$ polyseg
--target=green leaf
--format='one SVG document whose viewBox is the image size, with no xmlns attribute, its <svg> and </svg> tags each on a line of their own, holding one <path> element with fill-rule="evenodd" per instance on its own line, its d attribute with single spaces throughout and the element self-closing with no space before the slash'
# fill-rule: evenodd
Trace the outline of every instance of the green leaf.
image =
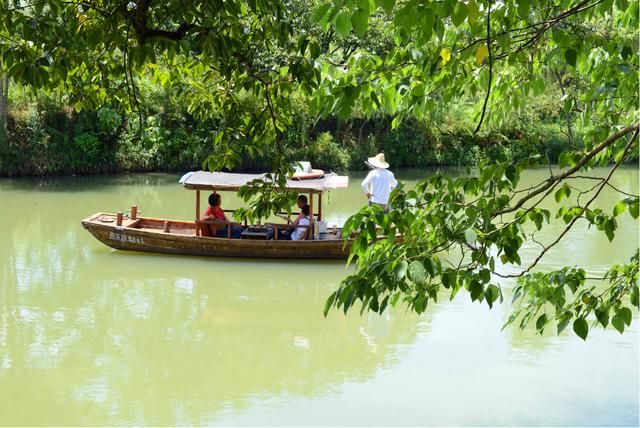
<svg viewBox="0 0 640 428">
<path fill-rule="evenodd" d="M 577 55 L 577 51 L 574 49 L 567 49 L 564 55 L 566 60 L 568 64 L 574 67 L 576 66 Z"/>
<path fill-rule="evenodd" d="M 441 278 L 443 286 L 446 288 L 451 288 L 455 287 L 456 283 L 456 272 L 452 270 L 449 270 L 442 274 Z"/>
<path fill-rule="evenodd" d="M 477 238 L 477 236 L 476 232 L 472 229 L 467 229 L 465 232 L 465 238 L 466 242 L 470 245 L 473 245 L 475 242 Z"/>
<path fill-rule="evenodd" d="M 505 175 L 508 180 L 515 186 L 517 185 L 518 179 L 517 169 L 513 165 L 509 165 L 505 171 Z"/>
<path fill-rule="evenodd" d="M 341 12 L 336 18 L 335 25 L 337 30 L 339 34 L 345 37 L 351 32 L 352 26 L 351 19 L 351 15 L 347 12 Z"/>
<path fill-rule="evenodd" d="M 613 210 L 613 216 L 617 216 L 623 213 L 624 212 L 627 205 L 627 203 L 623 200 L 621 201 L 619 201 L 615 206 Z"/>
<path fill-rule="evenodd" d="M 562 200 L 563 199 L 569 197 L 569 196 L 571 192 L 570 188 L 563 186 L 558 189 L 555 194 L 555 199 L 557 203 L 561 202 Z"/>
<path fill-rule="evenodd" d="M 369 16 L 368 12 L 363 9 L 357 9 L 351 17 L 351 22 L 354 28 L 359 36 L 364 36 L 367 31 L 368 27 Z"/>
<path fill-rule="evenodd" d="M 380 5 L 386 10 L 390 12 L 392 11 L 395 5 L 395 0 L 378 0 Z"/>
<path fill-rule="evenodd" d="M 337 291 L 333 293 L 329 296 L 329 297 L 325 303 L 323 313 L 325 317 L 327 316 L 328 312 L 333 305 L 334 304 L 337 293 Z"/>
<path fill-rule="evenodd" d="M 400 292 L 395 292 L 391 297 L 389 301 L 390 304 L 394 307 L 396 306 L 398 301 L 399 301 L 401 295 Z"/>
<path fill-rule="evenodd" d="M 479 281 L 473 279 L 469 285 L 469 288 L 470 296 L 472 300 L 473 301 L 477 300 L 483 293 L 484 289 L 482 285 Z"/>
<path fill-rule="evenodd" d="M 512 298 L 512 304 L 522 295 L 522 291 L 523 287 L 521 286 L 517 286 L 514 292 L 514 294 Z"/>
<path fill-rule="evenodd" d="M 457 284 L 456 284 L 452 289 L 450 297 L 450 301 L 454 301 L 453 300 L 457 294 L 461 287 Z"/>
<path fill-rule="evenodd" d="M 518 13 L 522 18 L 526 18 L 528 16 L 530 8 L 530 1 L 528 0 L 519 0 L 517 1 L 518 5 Z"/>
<path fill-rule="evenodd" d="M 547 315 L 545 314 L 543 314 L 539 316 L 536 322 L 536 329 L 541 335 L 543 331 L 547 321 Z"/>
<path fill-rule="evenodd" d="M 629 1 L 627 0 L 616 0 L 616 6 L 620 11 L 624 11 L 628 8 L 629 4 Z"/>
<path fill-rule="evenodd" d="M 409 277 L 411 281 L 417 284 L 421 284 L 425 282 L 426 277 L 426 273 L 425 269 L 423 265 L 420 261 L 415 260 L 409 265 L 408 270 Z"/>
<path fill-rule="evenodd" d="M 319 56 L 321 52 L 319 44 L 314 40 L 312 40 L 309 45 L 309 52 L 310 58 L 314 59 L 318 57 Z"/>
<path fill-rule="evenodd" d="M 545 80 L 542 78 L 537 78 L 539 79 L 535 79 L 532 83 L 532 92 L 534 96 L 538 96 L 542 94 L 545 90 L 546 84 L 545 85 Z"/>
<path fill-rule="evenodd" d="M 586 340 L 588 333 L 588 326 L 587 321 L 583 318 L 581 317 L 576 319 L 573 324 L 573 329 L 576 334 L 581 338 L 584 340 Z"/>
<path fill-rule="evenodd" d="M 599 3 L 598 10 L 600 13 L 604 13 L 609 12 L 609 14 L 613 5 L 613 0 L 603 0 L 603 1 Z"/>
<path fill-rule="evenodd" d="M 422 82 L 418 82 L 411 90 L 411 94 L 414 96 L 418 97 L 422 97 L 424 95 L 425 89 L 424 85 Z"/>
<path fill-rule="evenodd" d="M 494 284 L 490 284 L 486 289 L 484 292 L 485 298 L 487 303 L 490 308 L 492 308 L 493 303 L 500 297 L 500 292 L 499 288 L 495 285 Z"/>
<path fill-rule="evenodd" d="M 608 325 L 609 321 L 609 317 L 608 310 L 602 309 L 596 309 L 595 312 L 596 317 L 602 326 L 605 327 Z"/>
<path fill-rule="evenodd" d="M 622 307 L 617 311 L 617 315 L 622 319 L 627 326 L 630 326 L 632 319 L 632 313 L 630 309 L 626 307 Z"/>
<path fill-rule="evenodd" d="M 566 316 L 562 318 L 562 320 L 558 323 L 557 330 L 557 331 L 558 336 L 568 325 L 571 319 L 571 318 Z"/>
<path fill-rule="evenodd" d="M 408 262 L 404 260 L 403 259 L 396 267 L 395 272 L 396 278 L 400 281 L 404 280 L 405 277 L 407 272 L 408 266 Z"/>
<path fill-rule="evenodd" d="M 558 164 L 560 168 L 564 168 L 566 167 L 573 166 L 574 165 L 573 158 L 573 153 L 571 152 L 563 152 L 559 155 L 558 160 Z"/>
<path fill-rule="evenodd" d="M 637 219 L 639 214 L 639 205 L 638 200 L 637 198 L 634 202 L 630 203 L 628 208 L 629 210 L 630 215 L 635 219 Z"/>
<path fill-rule="evenodd" d="M 428 272 L 429 276 L 434 277 L 438 274 L 439 274 L 440 269 L 438 265 L 434 259 L 430 257 L 425 258 L 425 259 L 423 264 L 427 272 Z"/>
<path fill-rule="evenodd" d="M 331 5 L 331 3 L 325 3 L 316 8 L 314 12 L 312 13 L 311 17 L 311 21 L 314 22 L 319 22 L 324 18 L 328 11 Z"/>
<path fill-rule="evenodd" d="M 624 320 L 617 314 L 611 318 L 611 323 L 616 330 L 621 334 L 624 332 L 625 326 Z"/>
<path fill-rule="evenodd" d="M 608 219 L 604 222 L 603 227 L 606 235 L 610 242 L 614 239 L 614 237 L 615 223 L 610 219 Z"/>
<path fill-rule="evenodd" d="M 470 25 L 474 25 L 477 21 L 479 16 L 479 10 L 477 5 L 474 0 L 470 0 L 467 4 L 467 15 L 468 21 Z"/>
<path fill-rule="evenodd" d="M 461 25 L 467 17 L 467 5 L 462 2 L 457 2 L 453 9 L 453 13 L 451 17 L 452 22 L 456 27 Z"/>
</svg>

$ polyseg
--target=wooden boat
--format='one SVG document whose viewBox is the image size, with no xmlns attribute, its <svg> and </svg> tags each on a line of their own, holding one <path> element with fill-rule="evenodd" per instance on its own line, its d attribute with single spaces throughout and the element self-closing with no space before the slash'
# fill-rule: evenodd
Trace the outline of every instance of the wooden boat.
<svg viewBox="0 0 640 428">
<path fill-rule="evenodd" d="M 316 221 L 312 222 L 307 234 L 309 239 L 298 241 L 289 241 L 269 239 L 269 234 L 258 233 L 266 227 L 244 230 L 242 239 L 226 238 L 203 236 L 201 232 L 203 223 L 198 220 L 201 213 L 201 191 L 236 191 L 242 186 L 256 179 L 264 179 L 266 175 L 198 172 L 187 174 L 181 178 L 180 182 L 186 189 L 195 190 L 196 196 L 195 221 L 185 221 L 137 216 L 137 207 L 133 206 L 129 217 L 119 213 L 96 213 L 82 220 L 82 225 L 97 239 L 110 247 L 121 250 L 192 255 L 266 258 L 299 259 L 347 259 L 352 240 L 343 241 L 341 228 L 329 231 L 319 230 Z M 304 180 L 288 180 L 286 190 L 308 195 L 311 219 L 316 214 L 318 223 L 322 218 L 322 194 L 331 189 L 348 187 L 348 177 L 328 174 L 321 178 Z M 270 224 L 277 238 L 279 231 L 293 226 L 283 224 Z M 317 201 L 315 206 L 314 196 Z"/>
</svg>

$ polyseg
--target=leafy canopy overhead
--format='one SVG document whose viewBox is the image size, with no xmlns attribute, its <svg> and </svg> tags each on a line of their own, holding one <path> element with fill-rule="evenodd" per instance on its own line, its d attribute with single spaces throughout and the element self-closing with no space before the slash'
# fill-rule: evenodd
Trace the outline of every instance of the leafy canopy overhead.
<svg viewBox="0 0 640 428">
<path fill-rule="evenodd" d="M 345 233 L 356 236 L 352 250 L 357 268 L 327 300 L 326 312 L 334 305 L 346 311 L 359 301 L 363 310 L 383 311 L 389 303 L 404 302 L 419 313 L 446 288 L 452 298 L 465 288 L 472 299 L 493 304 L 504 297 L 499 277 L 518 278 L 513 300 L 522 302 L 507 322 L 533 323 L 541 333 L 549 323 L 556 322 L 558 333 L 571 323 L 576 334 L 586 339 L 591 321 L 623 331 L 632 321 L 629 306 L 638 308 L 638 253 L 626 264 L 613 266 L 603 278 L 589 278 L 584 269 L 576 266 L 549 272 L 536 272 L 538 261 L 579 222 L 602 231 L 611 241 L 620 215 L 638 216 L 638 195 L 621 192 L 619 202 L 609 209 L 595 208 L 595 201 L 619 166 L 638 151 L 638 1 L 619 0 L 463 1 L 374 0 L 318 1 L 313 0 L 137 1 L 97 0 L 76 1 L 4 0 L 0 30 L 0 59 L 11 78 L 43 91 L 62 92 L 77 109 L 95 109 L 108 105 L 124 110 L 140 110 L 138 78 L 148 75 L 196 117 L 217 120 L 211 138 L 214 155 L 205 162 L 210 169 L 233 168 L 243 154 L 271 154 L 276 175 L 281 182 L 289 164 L 282 151 L 283 135 L 292 118 L 292 94 L 304 96 L 318 117 L 392 114 L 394 126 L 411 115 L 421 119 L 461 98 L 476 101 L 475 133 L 488 121 L 498 122 L 526 107 L 528 96 L 542 94 L 553 79 L 560 85 L 566 122 L 580 127 L 586 149 L 562 154 L 558 171 L 530 189 L 517 187 L 522 170 L 542 164 L 545 159 L 531 159 L 514 165 L 498 164 L 484 166 L 477 175 L 455 179 L 439 175 L 422 181 L 414 190 L 399 188 L 393 195 L 389 214 L 366 207 L 346 222 Z M 552 216 L 563 220 L 567 227 L 551 241 L 542 243 L 539 256 L 523 265 L 521 247 L 550 222 Z M 253 213 L 264 216 L 289 200 L 264 187 L 253 199 Z M 607 177 L 593 179 L 592 189 L 575 188 L 574 180 L 595 165 L 612 165 Z M 540 206 L 551 197 L 558 204 L 554 212 Z M 572 194 L 581 196 L 567 206 L 559 204 Z M 394 238 L 398 232 L 403 237 L 399 246 Z M 380 231 L 390 238 L 378 241 Z"/>
</svg>

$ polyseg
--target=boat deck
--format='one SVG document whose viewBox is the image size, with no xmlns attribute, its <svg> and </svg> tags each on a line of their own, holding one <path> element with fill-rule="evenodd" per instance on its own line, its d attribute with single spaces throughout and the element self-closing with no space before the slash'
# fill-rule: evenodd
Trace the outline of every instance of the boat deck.
<svg viewBox="0 0 640 428">
<path fill-rule="evenodd" d="M 163 231 L 169 234 L 192 237 L 197 236 L 196 231 L 196 226 L 195 222 L 157 219 L 153 218 L 139 218 L 135 220 L 123 218 L 121 228 L 126 229 L 135 229 L 141 231 L 154 232 Z M 101 214 L 85 220 L 98 224 L 115 225 L 116 220 L 116 215 L 110 214 Z M 336 228 L 335 233 L 331 231 L 320 233 L 315 235 L 313 240 L 326 241 L 341 240 L 341 228 Z M 252 227 L 262 227 L 260 226 L 249 226 Z"/>
</svg>

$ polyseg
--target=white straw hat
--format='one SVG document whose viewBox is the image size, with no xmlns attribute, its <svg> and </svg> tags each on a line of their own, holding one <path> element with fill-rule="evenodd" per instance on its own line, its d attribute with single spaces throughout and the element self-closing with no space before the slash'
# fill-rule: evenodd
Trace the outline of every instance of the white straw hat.
<svg viewBox="0 0 640 428">
<path fill-rule="evenodd" d="M 389 168 L 389 164 L 385 161 L 385 157 L 383 153 L 378 153 L 375 157 L 371 157 L 367 159 L 367 162 L 372 166 L 376 168 L 382 168 L 384 169 Z"/>
</svg>

